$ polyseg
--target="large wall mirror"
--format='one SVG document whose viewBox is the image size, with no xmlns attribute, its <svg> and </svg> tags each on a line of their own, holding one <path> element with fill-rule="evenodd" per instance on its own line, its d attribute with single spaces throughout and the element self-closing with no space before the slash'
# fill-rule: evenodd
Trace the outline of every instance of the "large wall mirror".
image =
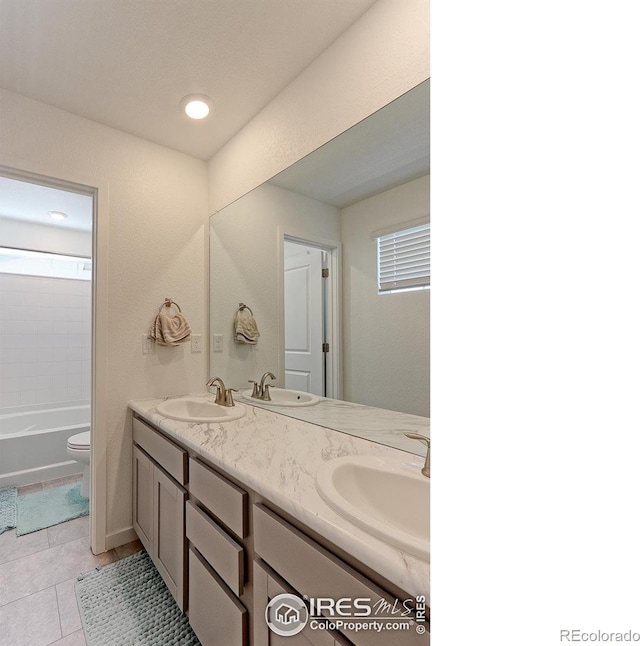
<svg viewBox="0 0 640 646">
<path fill-rule="evenodd" d="M 410 284 L 380 294 L 378 279 L 378 237 L 391 233 L 428 227 L 430 182 L 429 129 L 429 80 L 421 84 L 211 217 L 210 222 L 210 294 L 211 372 L 242 391 L 268 370 L 277 375 L 276 385 L 367 406 L 417 416 L 415 429 L 429 417 L 429 287 Z M 236 344 L 232 321 L 241 302 L 250 307 L 261 334 L 256 345 Z M 344 415 L 323 416 L 308 409 L 282 409 L 277 411 L 339 430 Z"/>
</svg>

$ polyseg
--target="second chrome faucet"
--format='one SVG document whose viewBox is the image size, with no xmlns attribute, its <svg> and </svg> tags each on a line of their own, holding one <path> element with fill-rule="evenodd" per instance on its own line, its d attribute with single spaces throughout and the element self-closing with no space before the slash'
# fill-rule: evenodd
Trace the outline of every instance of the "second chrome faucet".
<svg viewBox="0 0 640 646">
<path fill-rule="evenodd" d="M 248 381 L 253 384 L 253 388 L 252 392 L 251 397 L 255 399 L 259 399 L 263 401 L 271 401 L 269 390 L 272 384 L 265 384 L 265 380 L 269 378 L 275 381 L 276 377 L 272 372 L 265 372 L 262 376 L 259 383 L 253 380 Z"/>
</svg>

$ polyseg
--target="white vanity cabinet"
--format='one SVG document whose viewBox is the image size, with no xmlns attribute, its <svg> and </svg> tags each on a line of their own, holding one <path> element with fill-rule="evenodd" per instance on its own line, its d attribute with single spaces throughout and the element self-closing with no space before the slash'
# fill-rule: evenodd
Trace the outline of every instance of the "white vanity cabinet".
<svg viewBox="0 0 640 646">
<path fill-rule="evenodd" d="M 185 489 L 187 452 L 138 419 L 133 420 L 133 524 L 136 532 L 181 610 L 185 610 L 185 572 L 186 545 L 184 531 L 185 502 L 187 494 Z"/>
<path fill-rule="evenodd" d="M 285 592 L 303 598 L 363 598 L 392 605 L 410 597 L 317 533 L 313 531 L 215 464 L 138 418 L 133 418 L 134 455 L 134 528 L 182 610 L 186 612 L 193 629 L 203 646 L 385 646 L 392 643 L 404 646 L 429 646 L 428 623 L 420 633 L 416 624 L 401 632 L 357 631 L 344 626 L 338 631 L 313 629 L 309 624 L 295 636 L 279 636 L 270 630 L 265 621 L 265 611 L 272 597 Z"/>
</svg>

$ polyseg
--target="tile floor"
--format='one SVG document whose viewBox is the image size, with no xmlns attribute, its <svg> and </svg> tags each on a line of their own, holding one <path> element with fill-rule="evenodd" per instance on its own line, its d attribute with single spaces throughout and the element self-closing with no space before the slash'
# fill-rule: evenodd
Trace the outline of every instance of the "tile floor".
<svg viewBox="0 0 640 646">
<path fill-rule="evenodd" d="M 81 646 L 86 645 L 75 594 L 75 580 L 78 574 L 89 571 L 97 566 L 111 563 L 134 553 L 142 548 L 139 540 L 99 555 L 93 555 L 89 546 L 89 517 L 81 517 L 53 527 L 19 537 L 14 529 L 0 535 L 0 646 Z M 80 476 L 71 476 L 58 480 L 19 487 L 18 495 L 77 480 Z"/>
</svg>

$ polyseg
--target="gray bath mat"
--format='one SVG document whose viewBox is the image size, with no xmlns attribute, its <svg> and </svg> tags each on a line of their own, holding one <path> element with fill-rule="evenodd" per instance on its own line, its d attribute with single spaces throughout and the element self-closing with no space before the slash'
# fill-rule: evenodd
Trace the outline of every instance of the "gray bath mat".
<svg viewBox="0 0 640 646">
<path fill-rule="evenodd" d="M 0 489 L 0 534 L 16 526 L 16 505 L 17 491 L 16 487 L 11 486 Z"/>
<path fill-rule="evenodd" d="M 17 500 L 17 535 L 19 536 L 59 524 L 63 522 L 89 514 L 89 499 L 80 496 L 81 483 L 77 482 L 19 496 Z"/>
<path fill-rule="evenodd" d="M 146 552 L 143 550 L 133 555 L 80 576 L 76 582 L 76 594 L 88 646 L 120 646 L 124 645 L 149 646 L 200 646 L 199 642 L 192 630 L 185 615 L 181 612 Z"/>
</svg>

